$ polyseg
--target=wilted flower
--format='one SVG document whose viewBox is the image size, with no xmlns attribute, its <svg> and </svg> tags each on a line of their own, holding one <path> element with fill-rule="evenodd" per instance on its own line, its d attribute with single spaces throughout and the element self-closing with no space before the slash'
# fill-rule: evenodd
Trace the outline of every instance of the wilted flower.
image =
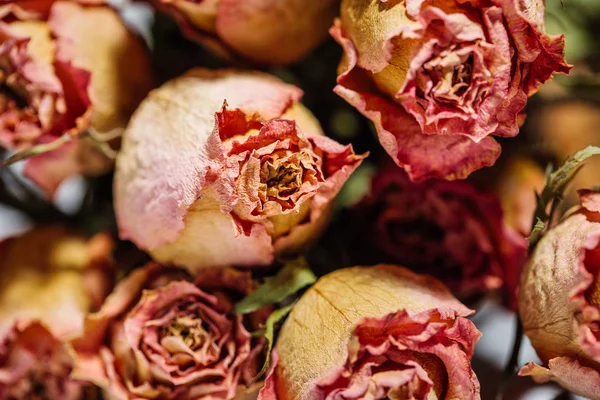
<svg viewBox="0 0 600 400">
<path fill-rule="evenodd" d="M 594 399 L 600 399 L 600 295 L 600 194 L 585 190 L 580 192 L 582 206 L 568 215 L 560 224 L 546 233 L 537 246 L 522 276 L 519 297 L 519 312 L 525 332 L 545 366 L 539 366 L 532 362 L 521 369 L 519 375 L 530 376 L 538 382 L 555 381 L 575 393 Z"/>
<path fill-rule="evenodd" d="M 108 235 L 98 234 L 89 240 L 61 226 L 39 226 L 17 237 L 7 239 L 0 243 L 0 325 L 11 324 L 13 319 L 39 319 L 56 335 L 61 338 L 75 335 L 81 330 L 84 316 L 87 312 L 96 310 L 110 291 L 114 273 L 111 256 L 112 241 Z"/>
<path fill-rule="evenodd" d="M 173 15 L 178 21 L 184 34 L 220 54 L 229 58 L 246 60 L 255 63 L 277 65 L 288 64 L 297 61 L 303 57 L 323 40 L 332 21 L 338 10 L 339 0 L 248 0 L 244 1 L 228 0 L 152 0 L 157 6 Z"/>
<path fill-rule="evenodd" d="M 380 141 L 391 157 L 415 180 L 433 177 L 452 179 L 465 177 L 472 171 L 494 163 L 500 152 L 500 146 L 490 135 L 510 137 L 517 135 L 526 101 L 555 72 L 567 73 L 570 68 L 563 59 L 564 41 L 562 36 L 553 38 L 544 33 L 544 6 L 541 0 L 446 0 L 431 2 L 416 0 L 393 2 L 378 0 L 343 0 L 340 17 L 330 32 L 346 50 L 335 91 L 375 123 Z"/>
<path fill-rule="evenodd" d="M 0 335 L 0 399 L 54 399 L 75 400 L 82 399 L 84 384 L 69 377 L 73 367 L 73 360 L 66 345 L 58 339 L 42 324 L 38 322 L 22 322 L 6 328 Z"/>
<path fill-rule="evenodd" d="M 127 129 L 117 164 L 115 180 L 115 207 L 121 236 L 150 251 L 155 259 L 163 263 L 179 265 L 194 271 L 202 268 L 232 265 L 262 265 L 271 263 L 275 254 L 294 253 L 311 241 L 323 228 L 328 219 L 331 201 L 363 157 L 355 155 L 351 146 L 343 146 L 324 136 L 318 123 L 310 113 L 298 103 L 302 91 L 262 73 L 195 69 L 152 92 L 139 108 Z"/>
<path fill-rule="evenodd" d="M 68 1 L 35 0 L 24 2 L 5 2 L 0 8 L 0 104 L 0 146 L 17 151 L 23 151 L 42 144 L 69 142 L 57 150 L 37 156 L 26 163 L 25 174 L 51 196 L 63 179 L 76 173 L 97 174 L 105 171 L 111 164 L 99 150 L 84 140 L 66 140 L 91 131 L 100 135 L 124 127 L 130 115 L 152 86 L 152 78 L 147 50 L 141 40 L 128 31 L 115 11 L 106 6 L 85 4 L 102 1 Z"/>
<path fill-rule="evenodd" d="M 73 343 L 77 356 L 75 377 L 93 382 L 107 391 L 116 399 L 150 398 L 171 399 L 234 399 L 239 386 L 248 383 L 256 372 L 257 356 L 261 346 L 251 336 L 248 329 L 257 329 L 264 319 L 262 313 L 256 313 L 247 318 L 229 313 L 234 303 L 257 287 L 248 274 L 229 269 L 206 270 L 193 283 L 190 276 L 182 270 L 162 267 L 157 264 L 150 264 L 135 271 L 119 284 L 98 312 L 87 316 L 84 335 Z"/>
<path fill-rule="evenodd" d="M 452 296 L 442 283 L 430 277 L 417 275 L 404 268 L 388 265 L 379 265 L 374 267 L 356 267 L 338 270 L 322 278 L 304 294 L 295 306 L 281 329 L 274 353 L 274 366 L 259 396 L 261 400 L 356 399 L 385 399 L 389 398 L 416 399 L 479 399 L 479 384 L 470 364 L 474 346 L 480 335 L 473 323 L 464 317 L 473 313 Z"/>
<path fill-rule="evenodd" d="M 502 287 L 506 290 L 508 304 L 516 306 L 515 288 L 526 257 L 526 239 L 504 224 L 502 207 L 494 194 L 482 192 L 466 181 L 452 182 L 433 180 L 413 184 L 401 168 L 394 166 L 382 170 L 372 179 L 371 193 L 354 208 L 351 219 L 362 231 L 349 248 L 355 252 L 359 263 L 388 262 L 407 266 L 417 272 L 430 274 L 440 279 L 462 300 Z"/>
<path fill-rule="evenodd" d="M 83 384 L 70 378 L 73 361 L 64 342 L 81 333 L 85 314 L 96 309 L 110 290 L 112 272 L 110 255 L 112 243 L 109 237 L 99 234 L 88 241 L 62 227 L 51 226 L 35 228 L 19 237 L 0 242 L 0 399 L 43 399 L 47 398 L 73 400 L 82 398 Z"/>
</svg>

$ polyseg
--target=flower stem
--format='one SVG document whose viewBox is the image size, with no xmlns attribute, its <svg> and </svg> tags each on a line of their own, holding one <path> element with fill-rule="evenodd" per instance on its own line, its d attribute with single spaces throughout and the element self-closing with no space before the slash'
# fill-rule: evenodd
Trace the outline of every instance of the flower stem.
<svg viewBox="0 0 600 400">
<path fill-rule="evenodd" d="M 517 369 L 518 365 L 520 351 L 522 343 L 523 335 L 523 326 L 520 319 L 517 314 L 516 319 L 515 335 L 513 345 L 510 357 L 503 371 L 503 374 L 497 391 L 496 400 L 502 400 L 505 389 L 508 382 Z"/>
</svg>

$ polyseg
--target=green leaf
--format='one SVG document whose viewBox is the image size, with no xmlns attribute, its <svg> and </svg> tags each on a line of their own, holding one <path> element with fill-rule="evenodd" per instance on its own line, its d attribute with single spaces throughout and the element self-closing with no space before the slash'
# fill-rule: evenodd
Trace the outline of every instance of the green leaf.
<svg viewBox="0 0 600 400">
<path fill-rule="evenodd" d="M 273 345 L 274 339 L 275 329 L 278 323 L 289 314 L 295 303 L 291 304 L 276 310 L 271 313 L 266 322 L 266 326 L 264 332 L 264 336 L 266 340 L 266 355 L 265 362 L 262 368 L 259 373 L 255 376 L 249 384 L 250 385 L 258 380 L 268 371 L 270 363 L 270 358 L 271 352 Z"/>
<path fill-rule="evenodd" d="M 534 226 L 528 239 L 530 244 L 531 243 L 537 243 L 546 225 L 544 221 L 539 218 L 537 218 L 537 220 Z"/>
<path fill-rule="evenodd" d="M 316 282 L 316 277 L 310 269 L 304 258 L 300 258 L 286 264 L 282 270 L 274 277 L 268 279 L 256 290 L 235 305 L 234 310 L 235 314 L 246 314 L 257 310 L 265 306 L 275 304 L 281 302 L 301 289 Z"/>
</svg>

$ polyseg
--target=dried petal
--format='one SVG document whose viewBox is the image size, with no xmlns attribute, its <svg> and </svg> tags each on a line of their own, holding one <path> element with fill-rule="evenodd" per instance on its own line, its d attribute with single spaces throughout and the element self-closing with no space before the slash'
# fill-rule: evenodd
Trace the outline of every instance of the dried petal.
<svg viewBox="0 0 600 400">
<path fill-rule="evenodd" d="M 334 0 L 326 0 L 315 2 L 304 0 L 253 0 L 241 2 L 234 0 L 155 0 L 158 6 L 176 17 L 186 35 L 222 55 L 228 58 L 241 59 L 255 63 L 277 65 L 289 64 L 302 58 L 324 39 L 328 27 L 337 11 L 338 2 Z"/>
<path fill-rule="evenodd" d="M 454 298 L 440 282 L 427 276 L 419 276 L 403 268 L 387 265 L 373 267 L 356 267 L 339 270 L 322 278 L 304 294 L 292 310 L 281 330 L 273 360 L 276 364 L 266 381 L 258 399 L 308 399 L 317 398 L 332 399 L 338 396 L 349 399 L 370 398 L 380 399 L 397 396 L 421 399 L 430 398 L 454 398 L 479 399 L 479 385 L 470 365 L 470 359 L 479 334 L 474 325 L 464 317 L 473 313 Z"/>
<path fill-rule="evenodd" d="M 249 382 L 256 369 L 260 343 L 252 339 L 247 329 L 255 329 L 265 320 L 259 312 L 245 319 L 230 312 L 234 302 L 257 287 L 248 274 L 232 270 L 213 270 L 199 276 L 195 284 L 191 282 L 191 277 L 181 270 L 163 268 L 157 264 L 150 264 L 135 271 L 120 283 L 99 312 L 87 316 L 84 336 L 74 342 L 76 361 L 75 377 L 94 382 L 117 398 L 140 397 L 144 398 L 193 399 L 206 396 L 216 399 L 234 399 L 240 386 Z"/>
<path fill-rule="evenodd" d="M 523 119 L 522 113 L 528 97 L 556 72 L 567 73 L 570 69 L 563 58 L 564 38 L 545 35 L 543 23 L 543 3 L 536 0 L 470 0 L 466 1 L 446 0 L 431 2 L 412 0 L 404 2 L 343 0 L 340 19 L 335 22 L 331 33 L 344 49 L 336 92 L 375 123 L 382 145 L 398 165 L 406 169 L 412 180 L 434 177 L 449 179 L 466 177 L 471 171 L 493 164 L 501 148 L 490 136 L 515 136 Z"/>
<path fill-rule="evenodd" d="M 150 250 L 157 260 L 186 267 L 192 270 L 217 266 L 270 264 L 276 250 L 278 254 L 303 247 L 314 238 L 327 219 L 330 203 L 352 171 L 359 165 L 363 157 L 355 155 L 350 146 L 342 146 L 323 136 L 319 126 L 309 112 L 297 103 L 302 93 L 299 89 L 260 73 L 229 71 L 211 71 L 196 69 L 154 91 L 142 105 L 129 126 L 118 161 L 115 185 L 115 204 L 121 236 L 134 241 L 138 246 Z M 195 112 L 189 112 L 189 105 L 193 105 Z"/>
</svg>

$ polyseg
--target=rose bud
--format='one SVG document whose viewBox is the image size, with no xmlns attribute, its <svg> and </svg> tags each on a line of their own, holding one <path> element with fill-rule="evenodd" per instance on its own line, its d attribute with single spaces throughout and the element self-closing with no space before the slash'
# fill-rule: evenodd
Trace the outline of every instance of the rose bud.
<svg viewBox="0 0 600 400">
<path fill-rule="evenodd" d="M 112 240 L 107 234 L 98 234 L 89 240 L 61 226 L 39 226 L 17 237 L 10 238 L 0 242 L 0 317 L 0 325 L 11 324 L 15 318 L 38 319 L 59 338 L 70 337 L 80 332 L 83 326 L 83 319 L 86 313 L 98 309 L 111 289 L 114 273 L 111 255 L 113 245 Z"/>
<path fill-rule="evenodd" d="M 89 240 L 58 226 L 36 227 L 19 237 L 8 239 L 0 243 L 0 336 L 0 399 L 32 399 L 45 398 L 70 400 L 83 399 L 85 384 L 69 377 L 73 367 L 73 360 L 65 343 L 82 332 L 84 315 L 98 308 L 110 290 L 112 273 L 110 253 L 112 249 L 112 241 L 107 235 L 99 234 Z"/>
<path fill-rule="evenodd" d="M 600 265 L 600 193 L 580 190 L 581 206 L 567 215 L 562 221 L 543 236 L 532 255 L 522 275 L 519 296 L 519 312 L 525 333 L 545 366 L 531 362 L 521 369 L 519 375 L 530 376 L 538 383 L 554 381 L 577 394 L 594 399 L 600 399 Z"/>
<path fill-rule="evenodd" d="M 0 399 L 57 399 L 72 400 L 87 399 L 90 397 L 84 397 L 84 383 L 70 378 L 69 376 L 73 368 L 73 360 L 65 343 L 58 339 L 42 324 L 36 321 L 16 323 L 10 327 L 5 327 L 4 332 L 0 332 Z"/>
<path fill-rule="evenodd" d="M 152 0 L 157 7 L 173 15 L 178 21 L 185 35 L 226 58 L 253 63 L 275 65 L 283 65 L 292 63 L 304 57 L 326 37 L 327 31 L 338 11 L 339 0 L 249 0 L 245 1 L 227 0 Z"/>
<path fill-rule="evenodd" d="M 317 121 L 298 101 L 302 94 L 299 89 L 261 73 L 195 69 L 153 91 L 136 112 L 126 131 L 121 152 L 117 160 L 115 179 L 115 208 L 121 237 L 132 241 L 141 248 L 148 250 L 158 262 L 182 266 L 194 271 L 207 267 L 268 265 L 275 256 L 297 253 L 322 231 L 330 215 L 331 201 L 364 156 L 355 155 L 351 146 L 343 146 L 324 136 Z"/>
<path fill-rule="evenodd" d="M 258 287 L 248 273 L 228 269 L 215 269 L 203 271 L 194 283 L 188 274 L 181 269 L 167 268 L 153 263 L 133 272 L 119 284 L 100 310 L 86 318 L 84 335 L 73 343 L 78 358 L 73 376 L 96 384 L 108 392 L 115 399 L 151 398 L 170 399 L 234 399 L 239 386 L 240 398 L 247 393 L 243 385 L 249 383 L 257 371 L 258 353 L 262 345 L 251 337 L 249 330 L 258 329 L 265 319 L 265 314 L 259 311 L 247 317 L 231 314 L 233 304 Z"/>
<path fill-rule="evenodd" d="M 281 329 L 274 352 L 274 365 L 259 396 L 262 400 L 356 399 L 479 399 L 479 384 L 470 364 L 474 346 L 480 335 L 474 324 L 465 318 L 473 312 L 456 300 L 442 283 L 432 277 L 416 274 L 404 268 L 390 265 L 380 265 L 373 267 L 356 267 L 338 270 L 323 277 L 303 295 L 294 307 Z"/>
<path fill-rule="evenodd" d="M 504 288 L 507 302 L 511 307 L 516 308 L 516 289 L 519 275 L 526 258 L 526 239 L 504 223 L 502 207 L 494 194 L 478 191 L 470 182 L 432 180 L 416 183 L 412 182 L 401 168 L 393 166 L 382 170 L 373 177 L 371 191 L 353 210 L 352 218 L 362 231 L 355 239 L 357 243 L 349 247 L 355 250 L 358 262 L 366 264 L 386 262 L 404 265 L 417 272 L 431 274 L 444 282 L 455 295 L 464 300 L 473 300 L 491 290 Z"/>
<path fill-rule="evenodd" d="M 105 172 L 112 164 L 100 150 L 111 135 L 125 126 L 130 115 L 153 85 L 148 52 L 141 39 L 129 32 L 117 13 L 107 6 L 85 4 L 93 1 L 41 1 L 5 2 L 0 8 L 0 80 L 3 84 L 0 93 L 0 146 L 20 152 L 44 145 L 58 148 L 27 160 L 24 173 L 51 197 L 63 179 L 78 173 L 93 175 Z M 87 135 L 94 140 L 77 139 Z M 127 66 L 123 68 L 125 58 Z"/>
<path fill-rule="evenodd" d="M 500 153 L 500 146 L 492 136 L 511 137 L 518 133 L 527 97 L 535 93 L 555 72 L 568 73 L 570 67 L 564 61 L 564 37 L 549 37 L 544 30 L 544 4 L 538 0 L 444 0 L 433 2 L 410 0 L 398 2 L 342 0 L 341 15 L 330 32 L 343 47 L 345 54 L 339 68 L 337 93 L 375 123 L 380 142 L 397 164 L 405 169 L 413 181 L 433 177 L 449 179 L 463 178 L 476 169 L 493 164 Z"/>
</svg>

